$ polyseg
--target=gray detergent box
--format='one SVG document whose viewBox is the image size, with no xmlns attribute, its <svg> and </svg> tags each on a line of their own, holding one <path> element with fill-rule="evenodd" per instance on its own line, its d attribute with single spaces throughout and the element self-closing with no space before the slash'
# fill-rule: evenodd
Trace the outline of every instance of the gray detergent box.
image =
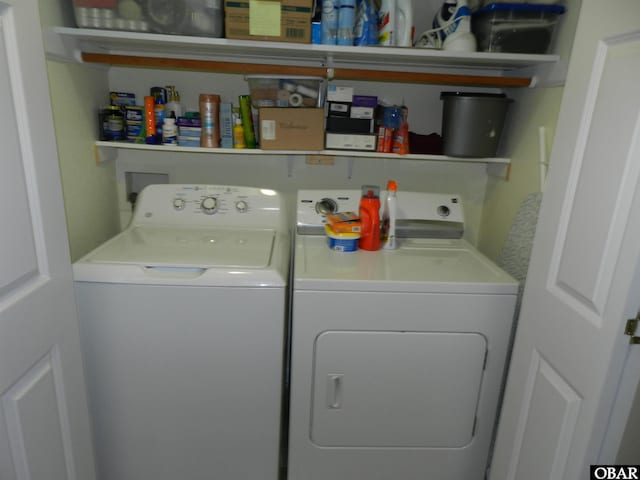
<svg viewBox="0 0 640 480">
<path fill-rule="evenodd" d="M 492 157 L 496 156 L 508 108 L 512 100 L 501 94 L 458 92 L 441 92 L 441 99 L 443 103 L 442 128 L 443 154 L 448 156 L 463 157 Z"/>
</svg>

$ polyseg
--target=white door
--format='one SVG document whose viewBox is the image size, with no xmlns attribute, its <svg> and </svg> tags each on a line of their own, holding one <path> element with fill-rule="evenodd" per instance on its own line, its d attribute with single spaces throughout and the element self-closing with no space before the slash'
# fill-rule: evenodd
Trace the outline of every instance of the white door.
<svg viewBox="0 0 640 480">
<path fill-rule="evenodd" d="M 614 453 L 604 443 L 625 361 L 631 358 L 629 340 L 623 333 L 626 319 L 635 317 L 640 306 L 640 94 L 638 90 L 640 75 L 640 2 L 633 0 L 610 2 L 583 0 L 552 155 L 552 160 L 536 235 L 490 475 L 493 480 L 588 479 L 589 464 L 614 463 Z M 608 432 L 614 443 L 621 438 L 622 430 Z"/>
<path fill-rule="evenodd" d="M 0 479 L 57 480 L 70 479 L 89 480 L 94 478 L 93 459 L 72 283 L 65 221 L 45 62 L 36 0 L 0 0 L 0 343 Z"/>
</svg>

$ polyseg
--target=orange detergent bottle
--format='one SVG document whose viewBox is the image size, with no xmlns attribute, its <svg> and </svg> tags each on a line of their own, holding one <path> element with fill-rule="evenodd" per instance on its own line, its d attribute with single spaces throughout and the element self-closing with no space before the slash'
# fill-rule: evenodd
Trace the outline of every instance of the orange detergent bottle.
<svg viewBox="0 0 640 480">
<path fill-rule="evenodd" d="M 359 206 L 359 213 L 362 224 L 361 236 L 359 240 L 359 248 L 363 250 L 375 251 L 380 249 L 380 207 L 379 186 L 364 185 L 362 188 L 362 195 Z"/>
</svg>

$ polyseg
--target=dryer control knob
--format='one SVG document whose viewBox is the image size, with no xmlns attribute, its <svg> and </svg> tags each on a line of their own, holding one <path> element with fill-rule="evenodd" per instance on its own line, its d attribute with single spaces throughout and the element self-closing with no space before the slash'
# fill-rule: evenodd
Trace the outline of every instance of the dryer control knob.
<svg viewBox="0 0 640 480">
<path fill-rule="evenodd" d="M 335 200 L 328 198 L 324 198 L 316 203 L 315 208 L 316 212 L 319 214 L 336 213 L 338 206 Z"/>
<path fill-rule="evenodd" d="M 175 198 L 173 201 L 173 206 L 175 210 L 182 210 L 185 208 L 186 204 L 185 200 L 182 198 Z"/>
<path fill-rule="evenodd" d="M 210 196 L 209 196 L 202 199 L 200 207 L 204 214 L 210 215 L 215 213 L 217 209 L 217 205 L 218 206 L 216 197 Z"/>
<path fill-rule="evenodd" d="M 247 211 L 248 207 L 248 206 L 247 202 L 243 200 L 238 200 L 235 205 L 236 209 L 239 213 L 244 213 Z"/>
</svg>

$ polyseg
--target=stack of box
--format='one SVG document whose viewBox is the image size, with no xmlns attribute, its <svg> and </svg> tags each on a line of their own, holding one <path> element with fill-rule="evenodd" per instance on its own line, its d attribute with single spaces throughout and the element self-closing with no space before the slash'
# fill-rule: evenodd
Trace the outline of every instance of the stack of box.
<svg viewBox="0 0 640 480">
<path fill-rule="evenodd" d="M 369 96 L 353 95 L 353 87 L 344 87 L 332 85 L 328 87 L 327 98 L 326 139 L 325 143 L 327 149 L 357 150 L 364 151 L 375 151 L 376 147 L 375 120 L 375 112 L 377 105 L 377 97 Z"/>
<path fill-rule="evenodd" d="M 191 147 L 200 147 L 201 129 L 201 122 L 199 117 L 195 115 L 191 116 L 182 116 L 178 118 L 176 123 L 178 127 L 178 143 L 180 146 Z"/>
</svg>

